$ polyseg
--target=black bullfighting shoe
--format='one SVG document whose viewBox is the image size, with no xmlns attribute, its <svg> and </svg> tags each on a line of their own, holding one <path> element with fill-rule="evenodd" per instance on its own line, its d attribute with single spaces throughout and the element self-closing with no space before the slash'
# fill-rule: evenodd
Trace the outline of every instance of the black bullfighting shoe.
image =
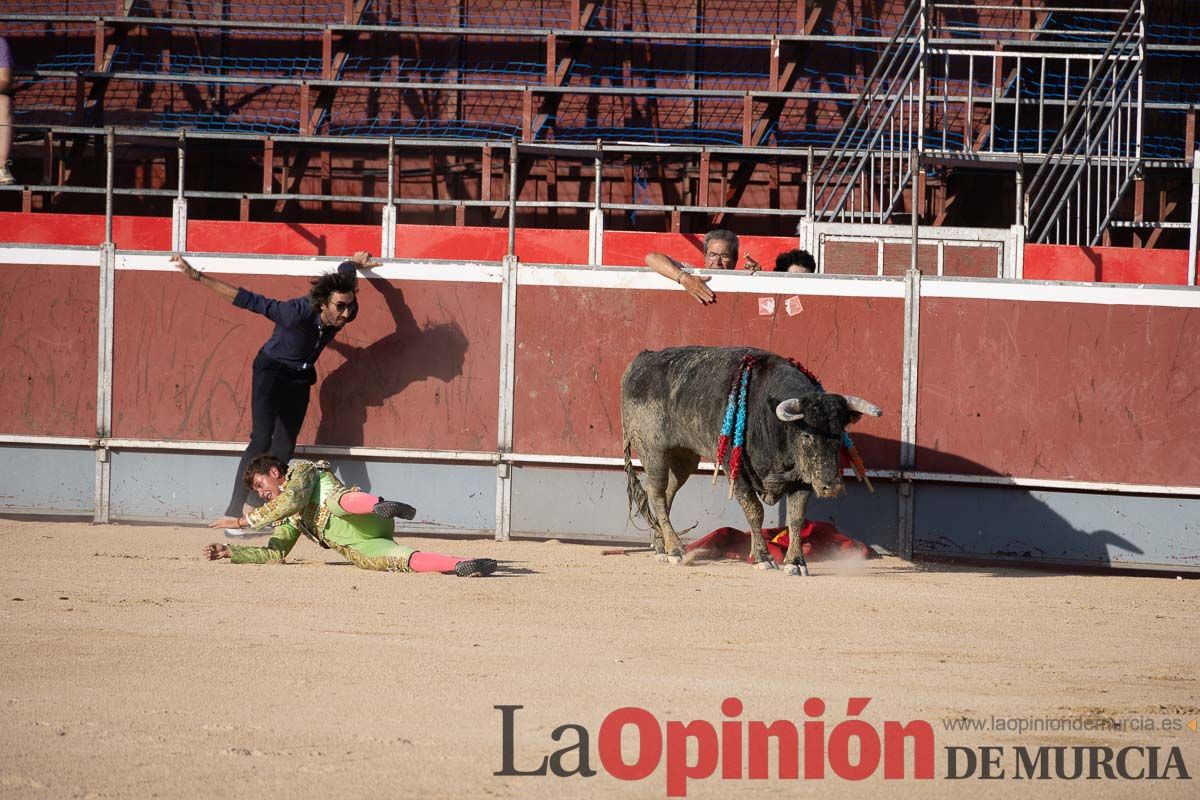
<svg viewBox="0 0 1200 800">
<path fill-rule="evenodd" d="M 413 506 L 397 501 L 388 501 L 381 498 L 380 502 L 376 503 L 373 508 L 373 513 L 378 516 L 386 518 L 399 518 L 407 520 L 412 520 L 415 516 L 416 510 Z"/>
<path fill-rule="evenodd" d="M 457 564 L 454 571 L 458 577 L 477 577 L 489 575 L 495 572 L 497 568 L 497 563 L 494 559 L 486 558 L 477 558 L 462 561 Z"/>
</svg>

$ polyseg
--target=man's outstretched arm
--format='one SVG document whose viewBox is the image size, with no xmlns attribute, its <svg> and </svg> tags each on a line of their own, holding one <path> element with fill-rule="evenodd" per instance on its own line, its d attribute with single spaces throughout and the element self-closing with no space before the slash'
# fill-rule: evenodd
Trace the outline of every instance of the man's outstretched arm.
<svg viewBox="0 0 1200 800">
<path fill-rule="evenodd" d="M 231 559 L 232 563 L 271 563 L 283 561 L 295 544 L 300 535 L 299 529 L 292 524 L 284 524 L 276 527 L 270 539 L 265 547 L 237 545 L 228 545 L 215 543 L 207 545 L 203 548 L 202 555 L 209 560 Z"/>
<path fill-rule="evenodd" d="M 196 269 L 185 260 L 180 254 L 176 253 L 171 258 L 171 262 L 190 279 L 202 284 L 231 303 L 237 295 L 239 289 L 214 277 L 205 274 Z"/>
<path fill-rule="evenodd" d="M 715 303 L 715 293 L 706 285 L 711 277 L 695 275 L 689 272 L 684 265 L 670 257 L 658 252 L 650 252 L 645 259 L 646 265 L 663 276 L 678 283 L 695 299 L 702 304 Z"/>
</svg>

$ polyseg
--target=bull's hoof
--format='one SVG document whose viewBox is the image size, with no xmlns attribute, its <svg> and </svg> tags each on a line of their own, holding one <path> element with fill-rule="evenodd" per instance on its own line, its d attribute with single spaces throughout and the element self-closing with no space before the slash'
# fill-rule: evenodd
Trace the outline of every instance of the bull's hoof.
<svg viewBox="0 0 1200 800">
<path fill-rule="evenodd" d="M 667 563 L 668 557 L 665 552 L 655 553 L 655 560 L 662 563 Z"/>
<path fill-rule="evenodd" d="M 787 564 L 784 569 L 784 573 L 789 576 L 794 576 L 809 577 L 809 571 L 807 565 Z"/>
<path fill-rule="evenodd" d="M 770 570 L 777 569 L 778 566 L 772 559 L 768 558 L 756 562 L 753 568 L 760 570 Z"/>
<path fill-rule="evenodd" d="M 684 553 L 681 551 L 675 551 L 667 556 L 667 563 L 678 566 L 684 564 Z"/>
</svg>

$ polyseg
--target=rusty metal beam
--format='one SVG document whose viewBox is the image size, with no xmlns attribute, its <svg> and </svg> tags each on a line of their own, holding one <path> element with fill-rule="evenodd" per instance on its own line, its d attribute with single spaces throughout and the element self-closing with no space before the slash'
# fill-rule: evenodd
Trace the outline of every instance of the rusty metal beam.
<svg viewBox="0 0 1200 800">
<path fill-rule="evenodd" d="M 362 34 L 357 31 L 346 33 L 341 40 L 343 47 L 333 55 L 332 29 L 326 27 L 322 33 L 322 74 L 324 80 L 333 80 L 340 72 L 349 56 L 351 48 L 359 42 Z M 336 91 L 336 85 L 319 87 L 308 109 L 301 107 L 301 131 L 315 132 L 320 123 L 322 117 L 332 104 Z M 371 0 L 344 0 L 345 23 L 349 25 L 361 25 L 362 17 Z"/>
<path fill-rule="evenodd" d="M 262 183 L 262 192 L 266 194 L 272 193 L 273 189 L 274 159 L 274 142 L 269 138 L 263 141 L 263 160 Z"/>
<path fill-rule="evenodd" d="M 755 120 L 753 98 L 746 94 L 743 103 L 743 147 L 754 147 L 763 141 L 772 127 L 777 125 L 787 101 L 779 98 L 770 98 L 765 102 L 762 114 Z M 780 92 L 789 92 L 795 87 L 799 73 L 797 51 L 793 46 L 785 50 L 778 41 L 772 43 L 772 70 L 778 83 L 775 89 Z M 757 167 L 757 161 L 742 161 L 738 165 L 725 195 L 723 205 L 729 207 L 738 206 Z M 726 212 L 718 212 L 712 216 L 712 225 L 721 225 Z"/>
<path fill-rule="evenodd" d="M 1165 221 L 1179 206 L 1179 202 L 1167 200 L 1166 189 L 1161 189 L 1160 194 L 1159 221 Z M 1152 230 L 1147 239 L 1145 247 L 1149 249 L 1155 248 L 1165 229 L 1160 227 Z"/>
<path fill-rule="evenodd" d="M 546 64 L 547 68 L 545 86 L 563 86 L 580 54 L 588 43 L 586 39 L 570 37 L 566 47 L 566 53 L 561 55 L 557 36 L 551 32 L 546 39 Z M 534 135 L 544 127 L 547 121 L 556 116 L 563 95 L 559 93 L 541 95 L 536 116 L 532 108 L 532 99 L 527 91 L 524 101 L 528 106 L 528 118 L 523 107 L 522 133 L 524 141 L 532 141 Z M 572 30 L 585 30 L 599 10 L 599 2 L 582 3 L 577 0 L 571 0 Z"/>
<path fill-rule="evenodd" d="M 1145 199 L 1145 182 L 1144 178 L 1137 178 L 1134 183 L 1134 213 L 1133 222 L 1140 223 L 1144 221 Z M 1134 226 L 1133 231 L 1133 239 L 1134 247 L 1146 247 L 1146 241 L 1141 229 Z M 1106 227 L 1105 233 L 1109 232 Z"/>
</svg>

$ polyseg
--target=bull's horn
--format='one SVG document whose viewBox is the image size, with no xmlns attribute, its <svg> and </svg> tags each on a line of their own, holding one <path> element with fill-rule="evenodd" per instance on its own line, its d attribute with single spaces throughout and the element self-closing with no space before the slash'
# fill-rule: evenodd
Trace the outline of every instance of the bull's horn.
<svg viewBox="0 0 1200 800">
<path fill-rule="evenodd" d="M 803 418 L 803 414 L 800 411 L 800 400 L 796 398 L 792 398 L 783 401 L 777 405 L 776 414 L 779 419 L 785 422 L 790 422 L 797 421 Z"/>
<path fill-rule="evenodd" d="M 843 395 L 850 410 L 865 415 L 877 417 L 881 417 L 883 413 L 882 409 L 867 401 L 860 397 L 849 395 Z"/>
</svg>

